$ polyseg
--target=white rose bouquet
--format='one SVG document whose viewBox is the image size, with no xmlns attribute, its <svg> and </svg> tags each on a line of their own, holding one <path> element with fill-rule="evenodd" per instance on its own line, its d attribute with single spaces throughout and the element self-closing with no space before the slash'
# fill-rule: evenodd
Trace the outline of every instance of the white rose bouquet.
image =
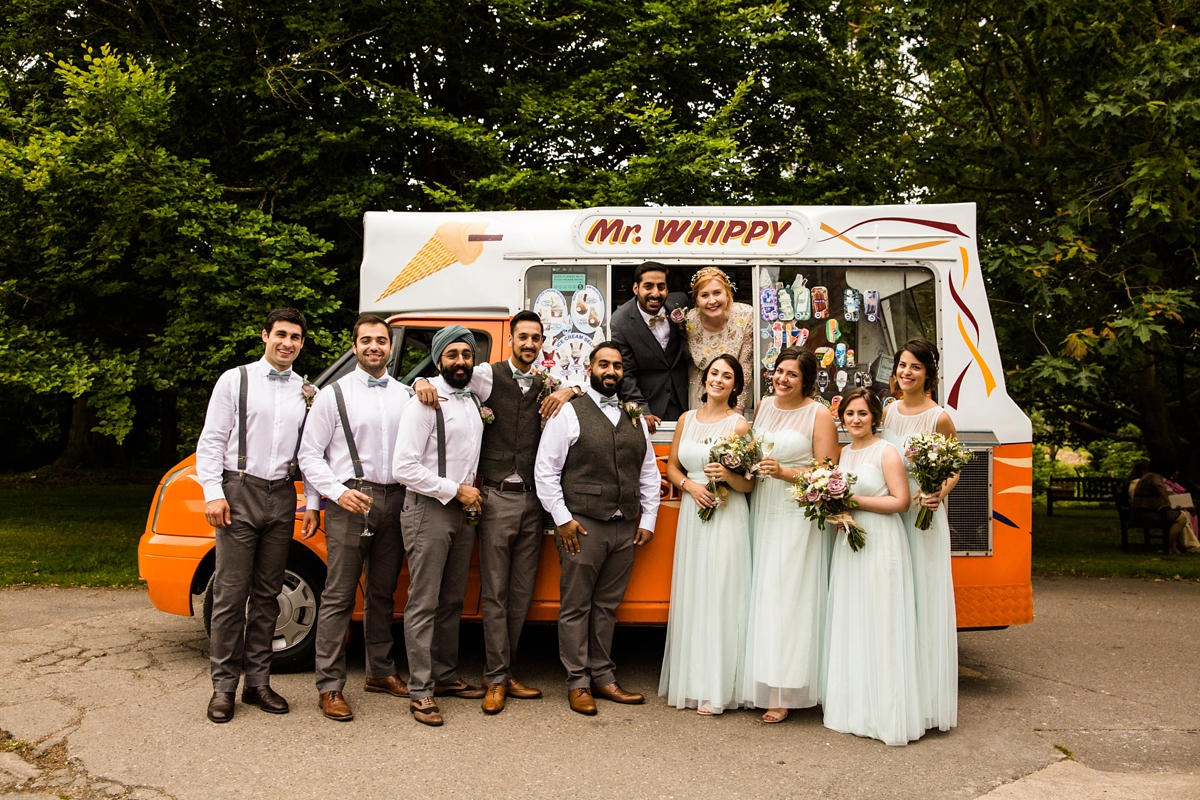
<svg viewBox="0 0 1200 800">
<path fill-rule="evenodd" d="M 930 496 L 940 491 L 947 480 L 960 472 L 973 457 L 973 452 L 956 439 L 934 432 L 926 432 L 910 437 L 903 454 L 909 463 L 909 472 L 920 488 L 921 497 Z M 928 530 L 932 523 L 934 510 L 922 504 L 914 523 L 919 530 Z"/>
</svg>

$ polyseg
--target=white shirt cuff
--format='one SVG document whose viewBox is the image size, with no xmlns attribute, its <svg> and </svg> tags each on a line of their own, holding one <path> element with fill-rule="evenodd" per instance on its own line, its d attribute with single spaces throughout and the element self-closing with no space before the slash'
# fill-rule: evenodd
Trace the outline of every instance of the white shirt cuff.
<svg viewBox="0 0 1200 800">
<path fill-rule="evenodd" d="M 552 517 L 556 526 L 560 526 L 565 524 L 574 518 L 564 503 L 552 511 Z"/>
<path fill-rule="evenodd" d="M 223 500 L 225 497 L 221 484 L 217 484 L 215 485 L 207 485 L 203 487 L 204 497 L 206 503 L 216 500 Z"/>
<path fill-rule="evenodd" d="M 318 494 L 306 495 L 306 511 L 319 511 L 320 509 L 321 496 Z"/>
<path fill-rule="evenodd" d="M 653 533 L 656 525 L 656 515 L 648 515 L 642 514 L 637 527 L 649 530 Z"/>
</svg>

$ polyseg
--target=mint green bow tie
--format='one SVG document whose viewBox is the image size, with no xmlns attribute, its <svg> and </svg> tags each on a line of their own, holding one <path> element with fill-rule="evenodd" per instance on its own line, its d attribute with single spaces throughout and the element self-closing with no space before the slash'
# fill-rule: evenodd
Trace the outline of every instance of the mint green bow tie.
<svg viewBox="0 0 1200 800">
<path fill-rule="evenodd" d="M 381 378 L 376 378 L 372 376 L 368 376 L 367 385 L 369 388 L 377 386 L 386 387 L 389 377 L 385 375 Z"/>
<path fill-rule="evenodd" d="M 528 373 L 522 373 L 518 372 L 514 374 L 514 379 L 525 384 L 530 387 L 535 376 L 532 372 Z"/>
<path fill-rule="evenodd" d="M 460 390 L 454 390 L 453 394 L 458 397 L 463 398 L 473 398 L 473 393 L 468 389 L 464 389 Z"/>
<path fill-rule="evenodd" d="M 606 406 L 619 407 L 620 403 L 619 399 L 615 396 L 611 396 L 609 397 L 601 397 L 599 404 L 601 408 Z"/>
<path fill-rule="evenodd" d="M 289 369 L 281 372 L 271 369 L 268 373 L 267 377 L 271 380 L 289 380 L 292 375 L 292 371 Z"/>
</svg>

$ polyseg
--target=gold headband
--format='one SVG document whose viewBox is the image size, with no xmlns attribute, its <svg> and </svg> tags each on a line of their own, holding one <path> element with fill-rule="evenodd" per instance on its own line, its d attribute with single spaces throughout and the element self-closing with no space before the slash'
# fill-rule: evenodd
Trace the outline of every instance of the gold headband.
<svg viewBox="0 0 1200 800">
<path fill-rule="evenodd" d="M 712 279 L 716 279 L 732 289 L 732 283 L 728 275 L 722 269 L 712 266 L 708 266 L 700 269 L 694 274 L 690 283 L 689 290 L 694 291 L 697 285 L 702 285 L 702 283 Z"/>
</svg>

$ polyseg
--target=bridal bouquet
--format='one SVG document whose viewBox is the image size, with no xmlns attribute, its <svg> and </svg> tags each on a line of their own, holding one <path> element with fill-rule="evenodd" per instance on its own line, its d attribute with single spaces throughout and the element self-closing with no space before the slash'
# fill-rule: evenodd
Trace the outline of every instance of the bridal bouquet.
<svg viewBox="0 0 1200 800">
<path fill-rule="evenodd" d="M 730 434 L 716 441 L 710 450 L 709 463 L 719 463 L 731 471 L 740 473 L 749 479 L 755 475 L 758 463 L 762 460 L 761 438 L 751 431 L 743 435 Z M 707 522 L 712 518 L 717 508 L 726 503 L 730 488 L 725 482 L 708 481 L 706 488 L 714 498 L 714 506 L 697 510 L 701 520 Z"/>
<path fill-rule="evenodd" d="M 909 463 L 909 472 L 918 484 L 922 496 L 933 495 L 939 491 L 947 480 L 962 470 L 963 466 L 972 459 L 973 453 L 955 438 L 950 438 L 935 432 L 927 432 L 910 437 L 903 454 Z M 915 523 L 919 530 L 928 530 L 932 523 L 934 510 L 921 504 Z"/>
<path fill-rule="evenodd" d="M 810 462 L 813 469 L 798 476 L 790 489 L 792 496 L 803 510 L 807 519 L 816 519 L 820 528 L 824 531 L 827 520 L 843 527 L 846 531 L 846 539 L 853 552 L 858 552 L 865 544 L 865 530 L 854 521 L 849 512 L 856 506 L 851 489 L 857 478 L 850 472 L 841 470 L 827 457 L 823 465 L 814 460 Z"/>
</svg>

